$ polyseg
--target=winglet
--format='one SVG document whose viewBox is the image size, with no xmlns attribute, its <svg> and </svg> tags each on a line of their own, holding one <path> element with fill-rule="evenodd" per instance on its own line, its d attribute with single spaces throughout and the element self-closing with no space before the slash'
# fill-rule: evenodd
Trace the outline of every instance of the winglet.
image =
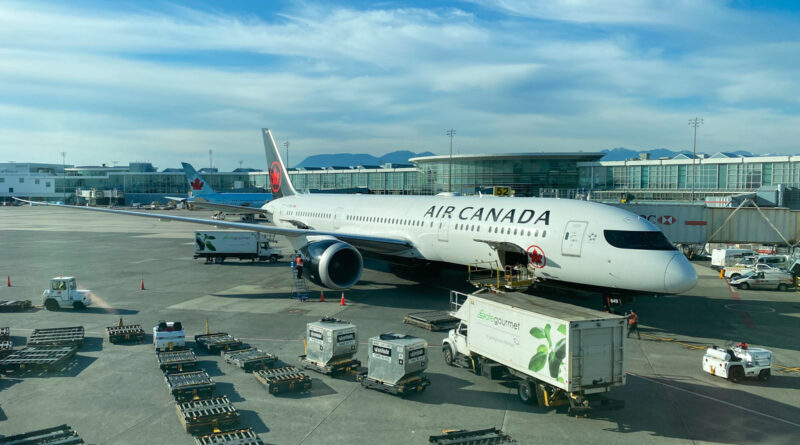
<svg viewBox="0 0 800 445">
<path fill-rule="evenodd" d="M 284 196 L 288 196 L 297 194 L 290 180 L 287 172 L 270 130 L 266 128 L 262 128 L 262 134 L 264 141 L 267 164 L 269 173 L 270 187 L 273 194 L 273 200 Z"/>
<path fill-rule="evenodd" d="M 212 187 L 209 186 L 202 176 L 194 169 L 192 165 L 184 162 L 182 164 L 186 178 L 193 196 L 201 196 L 215 193 Z"/>
</svg>

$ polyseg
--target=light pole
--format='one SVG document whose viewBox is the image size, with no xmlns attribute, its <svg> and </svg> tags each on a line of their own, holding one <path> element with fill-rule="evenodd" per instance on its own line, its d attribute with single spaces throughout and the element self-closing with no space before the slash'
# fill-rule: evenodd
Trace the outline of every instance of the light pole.
<svg viewBox="0 0 800 445">
<path fill-rule="evenodd" d="M 66 204 L 66 177 L 65 162 L 65 158 L 66 152 L 60 152 L 62 159 L 62 174 L 63 178 L 62 185 L 62 204 Z"/>
<path fill-rule="evenodd" d="M 212 158 L 213 150 L 211 149 L 208 150 L 209 156 L 209 167 L 210 169 L 213 168 L 213 160 Z"/>
<path fill-rule="evenodd" d="M 696 140 L 697 128 L 704 123 L 702 118 L 695 117 L 695 118 L 689 120 L 689 126 L 693 127 L 694 131 L 693 142 L 692 163 L 692 167 L 691 172 L 692 178 L 691 185 L 692 183 L 691 196 L 691 201 L 694 202 L 695 190 L 695 170 L 696 148 Z"/>
<path fill-rule="evenodd" d="M 288 140 L 283 143 L 283 145 L 286 150 L 286 168 L 289 168 L 289 149 L 290 143 Z"/>
<path fill-rule="evenodd" d="M 456 132 L 454 129 L 451 129 L 446 132 L 447 137 L 449 135 L 450 141 L 449 165 L 448 184 L 448 192 L 452 192 L 452 164 L 453 138 Z"/>
</svg>

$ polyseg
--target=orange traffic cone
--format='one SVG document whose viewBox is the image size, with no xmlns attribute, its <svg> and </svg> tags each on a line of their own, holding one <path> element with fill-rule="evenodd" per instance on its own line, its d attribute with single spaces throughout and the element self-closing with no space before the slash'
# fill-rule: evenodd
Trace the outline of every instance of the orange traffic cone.
<svg viewBox="0 0 800 445">
<path fill-rule="evenodd" d="M 320 300 L 318 301 L 323 302 L 325 301 L 324 293 L 325 292 L 321 290 L 320 293 Z"/>
<path fill-rule="evenodd" d="M 340 304 L 342 306 L 346 306 L 345 301 L 344 293 L 342 290 Z"/>
<path fill-rule="evenodd" d="M 143 279 L 142 279 L 140 283 L 140 290 L 145 290 L 145 287 Z"/>
<path fill-rule="evenodd" d="M 12 285 L 10 279 L 10 275 L 8 275 L 7 278 L 7 287 L 12 287 Z"/>
</svg>

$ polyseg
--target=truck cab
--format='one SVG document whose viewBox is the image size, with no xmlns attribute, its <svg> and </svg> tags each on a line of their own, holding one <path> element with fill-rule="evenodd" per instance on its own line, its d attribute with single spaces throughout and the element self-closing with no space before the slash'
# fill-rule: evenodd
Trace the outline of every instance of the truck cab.
<svg viewBox="0 0 800 445">
<path fill-rule="evenodd" d="M 49 288 L 44 291 L 42 297 L 45 308 L 49 310 L 56 310 L 62 308 L 67 308 L 82 309 L 91 305 L 90 290 L 77 289 L 76 280 L 74 277 L 56 277 L 51 279 Z"/>
<path fill-rule="evenodd" d="M 443 340 L 443 353 L 446 364 L 451 366 L 456 365 L 474 369 L 474 365 L 470 356 L 471 354 L 469 349 L 467 340 L 468 330 L 468 323 L 462 319 L 456 327 L 448 332 L 448 337 Z"/>
</svg>

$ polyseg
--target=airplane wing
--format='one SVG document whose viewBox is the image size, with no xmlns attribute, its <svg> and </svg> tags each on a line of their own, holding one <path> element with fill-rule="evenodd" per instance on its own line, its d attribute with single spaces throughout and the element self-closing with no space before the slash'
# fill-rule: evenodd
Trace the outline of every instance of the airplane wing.
<svg viewBox="0 0 800 445">
<path fill-rule="evenodd" d="M 257 207 L 241 206 L 227 204 L 211 203 L 196 199 L 189 202 L 189 203 L 198 208 L 206 208 L 230 213 L 243 214 L 262 214 L 266 215 L 270 213 L 263 209 Z"/>
<path fill-rule="evenodd" d="M 173 201 L 184 202 L 188 199 L 185 197 L 175 197 L 166 196 L 163 198 Z"/>
<path fill-rule="evenodd" d="M 164 221 L 176 221 L 197 224 L 275 234 L 290 237 L 327 236 L 335 238 L 348 243 L 361 250 L 385 254 L 394 254 L 410 250 L 415 247 L 408 239 L 380 237 L 311 230 L 307 229 L 283 228 L 258 224 L 225 221 L 151 213 L 140 211 L 117 210 L 103 208 L 67 205 L 44 202 L 29 201 L 14 197 L 15 200 L 33 205 L 50 206 L 79 210 L 100 212 L 158 219 Z"/>
</svg>

